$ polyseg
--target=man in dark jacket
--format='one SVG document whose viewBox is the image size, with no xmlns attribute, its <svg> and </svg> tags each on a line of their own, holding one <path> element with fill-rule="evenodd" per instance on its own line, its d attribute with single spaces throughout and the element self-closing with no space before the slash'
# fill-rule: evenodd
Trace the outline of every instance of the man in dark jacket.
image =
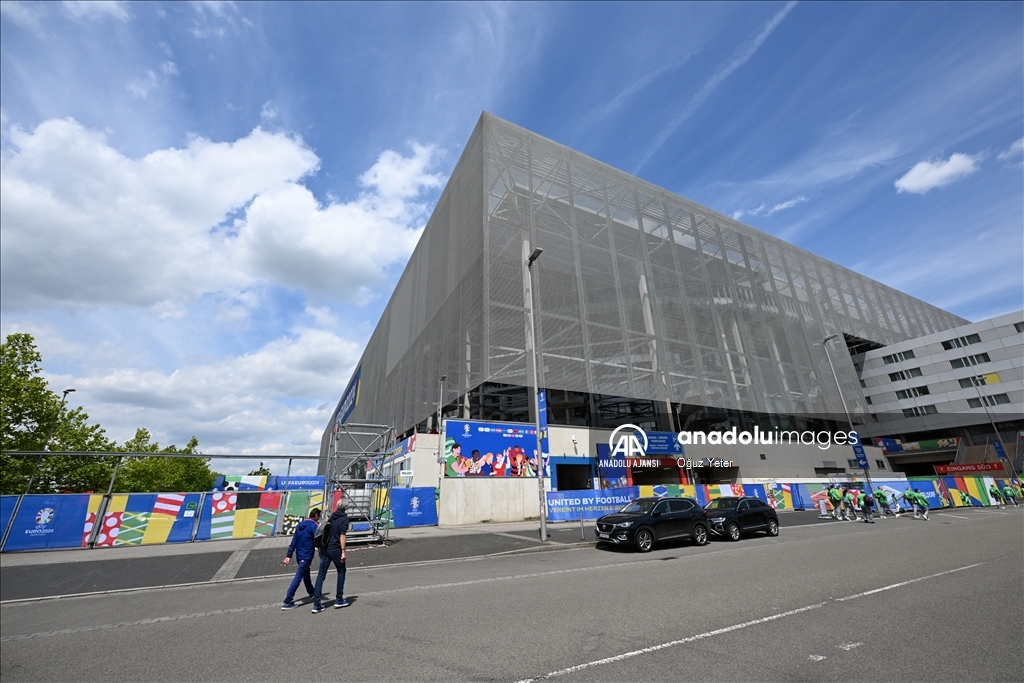
<svg viewBox="0 0 1024 683">
<path fill-rule="evenodd" d="M 315 584 L 313 614 L 318 614 L 326 609 L 321 603 L 323 584 L 331 564 L 333 563 L 338 573 L 334 607 L 341 608 L 349 606 L 350 602 L 343 598 L 343 594 L 346 572 L 346 548 L 347 532 L 349 528 L 349 519 L 346 513 L 346 503 L 344 499 L 339 502 L 335 511 L 330 518 L 331 529 L 329 539 L 325 549 L 320 552 L 320 563 L 317 578 Z"/>
<path fill-rule="evenodd" d="M 294 552 L 297 560 L 297 570 L 285 597 L 281 610 L 289 610 L 297 607 L 293 600 L 300 583 L 304 583 L 307 594 L 312 597 L 314 593 L 314 588 L 310 574 L 310 567 L 315 554 L 314 543 L 314 537 L 322 511 L 318 508 L 314 508 L 310 513 L 309 517 L 298 524 L 282 564 L 287 566 Z"/>
</svg>

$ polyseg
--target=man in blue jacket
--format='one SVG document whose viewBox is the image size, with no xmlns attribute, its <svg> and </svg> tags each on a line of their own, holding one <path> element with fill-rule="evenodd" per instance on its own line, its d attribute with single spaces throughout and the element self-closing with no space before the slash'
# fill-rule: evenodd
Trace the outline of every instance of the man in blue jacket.
<svg viewBox="0 0 1024 683">
<path fill-rule="evenodd" d="M 321 604 L 323 584 L 331 564 L 335 566 L 338 574 L 334 608 L 343 608 L 352 604 L 343 595 L 346 573 L 346 544 L 350 521 L 346 512 L 347 502 L 343 499 L 338 502 L 335 512 L 330 516 L 330 536 L 325 548 L 320 551 L 320 563 L 317 578 L 315 584 L 313 614 L 317 614 L 327 609 Z"/>
<path fill-rule="evenodd" d="M 293 554 L 296 554 L 298 567 L 287 593 L 281 610 L 289 610 L 297 607 L 293 600 L 300 583 L 304 583 L 305 589 L 311 598 L 314 593 L 314 586 L 311 580 L 310 569 L 315 553 L 314 537 L 322 511 L 318 508 L 313 508 L 308 518 L 299 523 L 287 551 L 283 564 L 287 566 Z"/>
</svg>

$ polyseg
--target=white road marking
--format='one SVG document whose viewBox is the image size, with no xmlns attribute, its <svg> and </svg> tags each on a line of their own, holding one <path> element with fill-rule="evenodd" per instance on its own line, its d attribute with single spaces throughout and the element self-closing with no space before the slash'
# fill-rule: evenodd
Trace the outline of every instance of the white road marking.
<svg viewBox="0 0 1024 683">
<path fill-rule="evenodd" d="M 979 566 L 983 563 L 974 564 L 918 578 L 894 584 L 880 588 L 836 599 L 835 602 L 843 602 L 886 591 L 914 583 L 961 571 Z"/>
<path fill-rule="evenodd" d="M 826 659 L 826 657 L 825 656 L 817 655 L 813 655 L 813 654 L 809 656 L 809 660 L 817 662 Z"/>
<path fill-rule="evenodd" d="M 856 648 L 864 644 L 861 641 L 856 643 L 842 643 L 836 647 L 845 651 L 849 651 Z"/>
<path fill-rule="evenodd" d="M 522 680 L 517 683 L 530 683 L 551 678 L 578 671 L 595 666 L 612 663 L 671 647 L 696 641 L 772 621 L 825 606 L 831 602 L 844 602 L 918 582 L 976 567 L 987 563 L 977 563 L 966 566 L 894 584 L 877 589 L 856 594 L 783 612 L 777 614 L 681 639 L 574 666 L 537 677 Z M 863 643 L 848 643 L 836 646 L 850 651 Z"/>
<path fill-rule="evenodd" d="M 518 683 L 530 683 L 537 680 L 542 680 L 574 672 L 591 667 L 620 661 L 640 655 L 649 653 L 682 644 L 693 642 L 729 632 L 772 621 L 789 616 L 820 608 L 828 604 L 828 602 L 822 602 L 758 619 L 746 622 L 658 645 L 579 665 L 534 678 L 522 680 Z"/>
</svg>

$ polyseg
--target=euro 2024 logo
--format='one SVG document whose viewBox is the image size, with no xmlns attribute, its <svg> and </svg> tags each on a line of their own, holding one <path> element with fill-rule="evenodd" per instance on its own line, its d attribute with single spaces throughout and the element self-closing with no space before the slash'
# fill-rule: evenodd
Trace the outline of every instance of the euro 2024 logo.
<svg viewBox="0 0 1024 683">
<path fill-rule="evenodd" d="M 39 510 L 36 516 L 36 524 L 43 525 L 50 523 L 56 514 L 52 508 L 47 507 Z"/>
</svg>

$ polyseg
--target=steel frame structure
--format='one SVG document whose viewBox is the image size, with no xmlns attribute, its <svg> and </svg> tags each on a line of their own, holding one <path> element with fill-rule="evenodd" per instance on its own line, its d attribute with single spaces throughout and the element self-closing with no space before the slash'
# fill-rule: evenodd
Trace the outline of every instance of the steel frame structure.
<svg viewBox="0 0 1024 683">
<path fill-rule="evenodd" d="M 326 460 L 324 497 L 325 505 L 334 498 L 334 491 L 340 491 L 348 504 L 348 514 L 352 518 L 370 523 L 367 531 L 349 531 L 347 537 L 350 542 L 384 542 L 388 539 L 391 516 L 382 516 L 382 511 L 390 508 L 391 478 L 367 477 L 367 471 L 382 472 L 384 461 L 394 446 L 394 428 L 388 425 L 352 423 L 336 424 L 332 431 Z M 332 510 L 325 510 L 325 514 L 329 516 Z"/>
</svg>

